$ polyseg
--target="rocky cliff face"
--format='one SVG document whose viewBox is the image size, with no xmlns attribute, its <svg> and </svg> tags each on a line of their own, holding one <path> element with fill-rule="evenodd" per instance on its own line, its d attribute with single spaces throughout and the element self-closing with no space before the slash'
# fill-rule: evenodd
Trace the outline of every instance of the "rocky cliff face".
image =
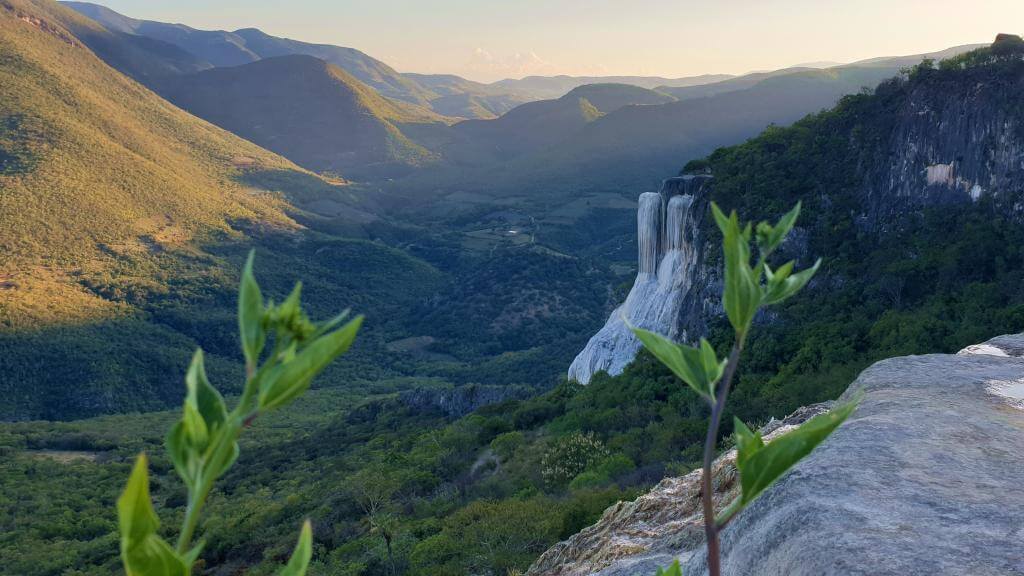
<svg viewBox="0 0 1024 576">
<path fill-rule="evenodd" d="M 1005 197 L 1018 197 L 1024 189 L 1024 142 L 1017 101 L 1024 86 L 1024 79 L 1011 77 L 994 78 L 980 74 L 970 86 L 959 82 L 936 86 L 924 82 L 912 89 L 900 106 L 890 112 L 893 123 L 886 134 L 879 136 L 886 144 L 879 149 L 886 151 L 876 158 L 865 172 L 862 194 L 862 211 L 868 222 L 883 227 L 908 210 L 924 204 L 952 204 L 976 202 L 989 193 Z"/>
<path fill-rule="evenodd" d="M 626 324 L 654 331 L 678 340 L 689 340 L 696 319 L 700 319 L 700 289 L 705 283 L 701 277 L 702 247 L 699 216 L 706 211 L 706 190 L 710 182 L 708 176 L 684 176 L 665 180 L 659 193 L 649 192 L 641 194 L 638 202 L 637 227 L 639 265 L 636 280 L 624 303 L 614 310 L 604 327 L 592 337 L 569 368 L 569 378 L 585 384 L 597 370 L 618 375 L 633 359 L 641 346 Z"/>
<path fill-rule="evenodd" d="M 796 128 L 818 133 L 817 141 L 800 143 L 807 158 L 787 155 L 786 147 L 798 139 L 763 137 L 763 144 L 742 161 L 765 172 L 717 174 L 718 183 L 709 176 L 688 176 L 667 180 L 660 194 L 642 194 L 637 217 L 641 267 L 631 294 L 574 360 L 568 376 L 584 383 L 599 369 L 618 375 L 640 348 L 622 319 L 679 340 L 690 341 L 703 334 L 706 320 L 720 311 L 719 292 L 718 246 L 707 211 L 708 200 L 715 198 L 726 208 L 740 208 L 746 216 L 771 218 L 801 199 L 806 212 L 783 248 L 784 256 L 808 263 L 819 250 L 835 250 L 842 235 L 849 237 L 845 259 L 854 260 L 869 254 L 883 234 L 898 234 L 919 221 L 925 207 L 958 210 L 987 201 L 999 213 L 1018 219 L 1024 216 L 1024 111 L 1019 102 L 1024 89 L 1024 67 L 1019 59 L 986 66 L 965 67 L 955 74 L 933 69 L 917 71 L 911 77 L 884 83 L 860 105 L 841 106 L 828 120 Z M 665 238 L 672 230 L 671 196 L 691 196 L 677 251 Z M 845 282 L 827 264 L 815 282 L 841 284 Z M 809 178 L 792 164 L 817 167 L 822 173 Z M 765 206 L 787 197 L 786 205 Z M 763 190 L 763 182 L 776 184 Z"/>
<path fill-rule="evenodd" d="M 861 396 L 857 411 L 821 446 L 772 487 L 729 525 L 722 535 L 724 573 L 731 576 L 910 575 L 1024 575 L 1024 500 L 1014 497 L 1024 481 L 1024 334 L 999 337 L 951 356 L 938 354 L 895 358 L 876 363 L 862 373 L 840 400 Z M 607 510 L 599 522 L 546 552 L 529 570 L 530 576 L 642 576 L 680 558 L 687 576 L 705 574 L 699 506 L 699 471 L 685 477 L 667 479 L 632 503 L 620 503 Z M 733 451 L 720 457 L 715 464 L 719 502 L 725 505 L 736 492 Z M 770 438 L 823 409 L 816 405 L 766 427 Z"/>
</svg>

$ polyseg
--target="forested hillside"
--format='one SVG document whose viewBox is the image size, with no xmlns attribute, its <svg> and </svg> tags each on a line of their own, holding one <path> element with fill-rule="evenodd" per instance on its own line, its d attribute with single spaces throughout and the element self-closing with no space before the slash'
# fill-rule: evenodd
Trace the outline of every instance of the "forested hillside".
<svg viewBox="0 0 1024 576">
<path fill-rule="evenodd" d="M 407 124 L 418 125 L 409 129 L 429 133 L 431 129 L 444 131 L 446 119 L 424 108 L 385 98 L 337 66 L 311 56 L 290 55 L 264 59 L 240 66 L 213 69 L 176 77 L 157 83 L 157 91 L 174 104 L 191 113 L 318 172 L 344 174 L 351 178 L 364 179 L 405 172 L 438 161 L 437 155 L 409 138 L 399 129 Z"/>
<path fill-rule="evenodd" d="M 386 375 L 411 373 L 449 377 L 460 383 L 488 379 L 548 388 L 578 341 L 600 316 L 608 274 L 603 264 L 569 266 L 569 277 L 595 279 L 557 284 L 543 274 L 563 260 L 528 243 L 507 245 L 484 238 L 482 249 L 462 254 L 462 230 L 436 231 L 389 221 L 368 197 L 353 190 L 343 179 L 322 177 L 182 111 L 102 62 L 74 33 L 110 34 L 78 14 L 51 1 L 11 0 L 0 5 L 0 221 L 0 346 L 9 376 L 0 382 L 0 419 L 70 419 L 118 411 L 161 409 L 180 401 L 180 373 L 197 344 L 208 350 L 210 369 L 223 377 L 240 373 L 233 331 L 235 281 L 244 254 L 254 245 L 271 294 L 284 297 L 297 275 L 307 282 L 313 312 L 328 314 L 345 305 L 366 314 L 371 323 L 351 354 L 320 381 L 326 385 L 360 385 Z M 446 295 L 498 260 L 531 259 L 535 262 L 490 288 L 497 297 L 484 312 L 511 319 L 468 335 L 450 330 L 463 308 Z M 541 340 L 523 337 L 539 310 L 553 328 Z M 556 297 L 574 301 L 578 295 L 587 308 L 549 307 Z M 420 319 L 443 307 L 453 311 L 428 324 Z M 466 362 L 477 364 L 486 376 L 472 376 Z M 389 343 L 417 337 L 414 348 Z M 528 297 L 518 295 L 526 284 L 532 287 Z"/>
</svg>

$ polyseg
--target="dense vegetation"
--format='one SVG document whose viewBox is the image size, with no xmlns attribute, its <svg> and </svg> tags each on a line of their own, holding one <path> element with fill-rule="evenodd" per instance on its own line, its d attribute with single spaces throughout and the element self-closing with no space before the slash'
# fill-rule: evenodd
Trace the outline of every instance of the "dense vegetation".
<svg viewBox="0 0 1024 576">
<path fill-rule="evenodd" d="M 479 228 L 492 204 L 439 231 L 380 222 L 367 227 L 379 241 L 335 236 L 350 222 L 302 208 L 323 200 L 350 211 L 343 190 L 284 161 L 174 110 L 66 44 L 59 34 L 42 33 L 0 12 L 0 104 L 34 113 L 0 118 L 0 220 L 19 224 L 0 235 L 6 257 L 49 257 L 33 276 L 0 277 L 0 322 L 19 329 L 0 334 L 5 367 L 0 412 L 4 417 L 77 418 L 115 410 L 150 410 L 178 402 L 182 388 L 179 377 L 197 343 L 208 351 L 212 378 L 238 380 L 233 321 L 235 273 L 249 244 L 259 244 L 267 293 L 281 299 L 296 276 L 307 281 L 312 315 L 325 316 L 343 303 L 367 314 L 367 327 L 350 358 L 323 374 L 323 388 L 265 421 L 242 441 L 242 457 L 211 500 L 204 558 L 222 572 L 268 573 L 287 558 L 300 517 L 310 516 L 316 526 L 313 573 L 355 575 L 504 573 L 523 568 L 547 546 L 595 520 L 607 505 L 696 465 L 707 420 L 706 405 L 645 353 L 621 376 L 597 375 L 586 388 L 563 382 L 537 397 L 500 403 L 457 418 L 410 403 L 399 391 L 475 382 L 525 384 L 545 390 L 606 313 L 612 279 L 605 257 L 632 252 L 623 232 L 632 227 L 627 208 L 595 195 L 570 206 L 546 206 L 554 223 L 539 232 L 567 255 L 531 241 L 508 241 L 508 226 Z M 872 360 L 896 354 L 952 350 L 1024 324 L 1024 231 L 1008 208 L 1016 198 L 994 194 L 952 206 L 918 206 L 886 227 L 863 226 L 862 170 L 890 152 L 887 136 L 912 91 L 953 92 L 981 81 L 1020 78 L 1020 61 L 979 54 L 936 68 L 928 66 L 788 128 L 774 128 L 742 145 L 721 150 L 691 169 L 708 168 L 716 175 L 715 201 L 768 219 L 802 198 L 808 216 L 806 255 L 829 254 L 818 282 L 770 317 L 760 318 L 727 411 L 754 425 L 808 403 L 834 397 Z M 0 424 L 0 572 L 20 574 L 108 574 L 118 565 L 113 502 L 139 449 L 153 453 L 154 495 L 163 518 L 180 514 L 185 494 L 158 447 L 173 415 L 158 412 L 69 421 Z M 179 241 L 165 220 L 140 221 L 154 202 L 158 213 L 206 230 L 192 242 Z M 304 175 L 298 206 L 287 209 L 276 194 L 248 196 L 247 184 L 294 194 L 295 174 Z M 53 207 L 70 221 L 58 234 L 42 208 L 34 189 L 59 197 Z M 57 180 L 50 141 L 71 147 L 60 150 L 71 180 Z M 711 340 L 723 350 L 730 338 L 724 321 L 712 321 Z M 132 106 L 115 114 L 102 103 L 113 97 Z M 41 2 L 9 0 L 18 9 L 38 12 Z M 130 402 L 115 401 L 129 387 L 138 395 Z M 18 54 L 23 45 L 33 45 L 35 61 Z M 254 157 L 265 170 L 242 169 Z M 94 184 L 95 166 L 111 165 Z M 295 220 L 310 227 L 295 233 Z"/>
<path fill-rule="evenodd" d="M 806 255 L 829 254 L 822 276 L 806 295 L 782 307 L 752 341 L 735 399 L 746 399 L 754 413 L 775 413 L 840 394 L 857 372 L 875 360 L 892 356 L 936 352 L 952 352 L 997 334 L 1019 331 L 1024 324 L 1024 252 L 1020 249 L 1024 234 L 1015 207 L 1022 191 L 1018 186 L 988 191 L 976 201 L 920 193 L 916 199 L 867 194 L 865 183 L 903 143 L 890 141 L 896 124 L 909 118 L 908 103 L 919 97 L 939 110 L 942 99 L 964 92 L 968 86 L 984 86 L 986 97 L 972 106 L 987 106 L 990 114 L 1008 113 L 1020 127 L 1024 118 L 1016 91 L 1024 78 L 1024 47 L 1016 44 L 980 50 L 940 64 L 922 63 L 905 76 L 885 82 L 872 94 L 849 96 L 831 111 L 809 117 L 788 128 L 772 128 L 743 145 L 718 150 L 707 159 L 690 163 L 687 170 L 710 170 L 715 176 L 714 199 L 722 205 L 748 211 L 780 212 L 799 199 L 815 220 L 806 226 Z"/>
</svg>

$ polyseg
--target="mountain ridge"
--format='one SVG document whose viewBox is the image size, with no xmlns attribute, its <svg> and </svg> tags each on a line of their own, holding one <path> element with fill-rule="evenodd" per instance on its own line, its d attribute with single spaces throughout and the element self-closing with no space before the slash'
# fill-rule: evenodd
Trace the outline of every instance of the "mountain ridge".
<svg viewBox="0 0 1024 576">
<path fill-rule="evenodd" d="M 444 125 L 447 119 L 428 110 L 404 102 L 387 99 L 337 66 L 312 56 L 286 55 L 266 58 L 241 66 L 215 68 L 173 78 L 159 87 L 159 92 L 173 103 L 194 114 L 291 159 L 310 169 L 359 177 L 375 174 L 388 174 L 436 161 L 434 154 L 402 133 L 400 126 L 411 124 Z"/>
<path fill-rule="evenodd" d="M 289 55 L 304 55 L 317 57 L 337 66 L 386 97 L 428 108 L 437 100 L 437 112 L 446 115 L 476 117 L 479 113 L 489 118 L 522 98 L 513 94 L 504 94 L 492 88 L 482 89 L 470 81 L 463 80 L 463 89 L 459 91 L 459 97 L 452 96 L 450 89 L 437 92 L 420 84 L 413 76 L 401 74 L 385 63 L 355 49 L 327 44 L 317 44 L 272 36 L 254 28 L 242 28 L 232 31 L 214 31 L 200 30 L 181 24 L 173 24 L 130 18 L 101 5 L 84 2 L 63 2 L 68 6 L 85 15 L 124 34 L 148 37 L 174 45 L 217 68 L 249 64 L 261 59 Z"/>
</svg>

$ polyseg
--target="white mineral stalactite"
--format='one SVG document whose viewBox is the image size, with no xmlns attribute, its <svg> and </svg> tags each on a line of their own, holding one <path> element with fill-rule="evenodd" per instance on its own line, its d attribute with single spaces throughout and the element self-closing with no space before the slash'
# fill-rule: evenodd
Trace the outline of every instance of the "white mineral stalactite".
<svg viewBox="0 0 1024 576">
<path fill-rule="evenodd" d="M 690 210 L 693 200 L 691 195 L 673 195 L 666 204 L 660 193 L 645 193 L 640 196 L 638 206 L 638 230 L 639 266 L 636 280 L 624 303 L 613 312 L 604 327 L 592 337 L 570 366 L 568 374 L 570 379 L 587 384 L 595 372 L 603 370 L 618 375 L 634 358 L 641 344 L 628 328 L 627 323 L 674 338 L 678 337 L 678 315 L 692 278 L 691 269 L 695 260 L 694 248 L 687 235 L 694 227 Z"/>
</svg>

